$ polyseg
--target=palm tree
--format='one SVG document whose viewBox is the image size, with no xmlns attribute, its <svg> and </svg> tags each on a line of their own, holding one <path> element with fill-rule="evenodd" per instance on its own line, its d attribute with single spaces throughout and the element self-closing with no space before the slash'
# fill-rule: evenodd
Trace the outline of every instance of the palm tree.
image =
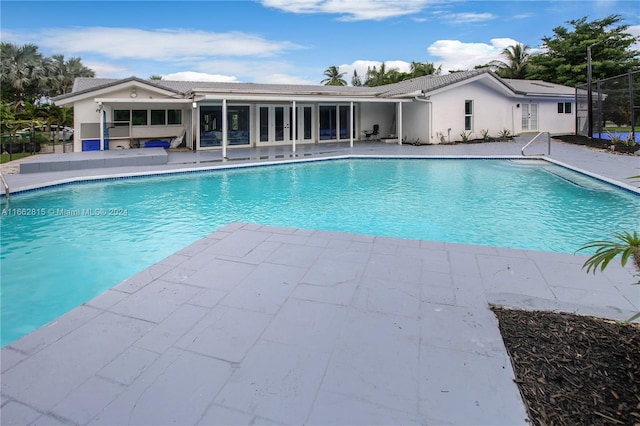
<svg viewBox="0 0 640 426">
<path fill-rule="evenodd" d="M 332 86 L 346 86 L 347 82 L 342 77 L 347 73 L 340 73 L 338 66 L 331 66 L 325 70 L 323 74 L 327 77 L 321 81 L 321 84 Z"/>
<path fill-rule="evenodd" d="M 159 81 L 163 79 L 163 76 L 161 75 L 152 75 L 148 77 L 148 80 L 157 81 Z"/>
<path fill-rule="evenodd" d="M 31 44 L 26 44 L 20 47 L 10 43 L 0 43 L 0 61 L 2 65 L 2 74 L 1 83 L 3 87 L 3 99 L 12 98 L 17 105 L 22 103 L 26 99 L 34 98 L 39 95 L 38 90 L 46 80 L 46 75 L 42 56 L 38 51 L 38 46 Z"/>
<path fill-rule="evenodd" d="M 352 86 L 353 86 L 357 87 L 362 86 L 362 82 L 359 75 L 358 75 L 356 70 L 354 69 L 353 75 L 352 78 Z"/>
<path fill-rule="evenodd" d="M 383 62 L 378 70 L 374 64 L 373 68 L 368 67 L 367 72 L 366 79 L 364 85 L 367 86 L 372 87 L 384 85 L 388 83 L 388 72 L 386 68 L 386 64 Z"/>
<path fill-rule="evenodd" d="M 497 67 L 498 68 L 497 72 L 501 77 L 519 79 L 523 79 L 527 76 L 529 68 L 529 55 L 528 51 L 530 47 L 521 43 L 504 48 L 501 53 L 506 59 L 506 61 L 491 61 L 488 65 Z"/>
<path fill-rule="evenodd" d="M 72 90 L 74 81 L 78 77 L 95 77 L 95 72 L 82 64 L 81 59 L 77 57 L 73 57 L 65 61 L 64 55 L 58 54 L 53 55 L 45 60 L 49 82 L 52 93 L 47 93 L 47 95 L 60 95 L 68 93 Z"/>
<path fill-rule="evenodd" d="M 422 63 L 420 62 L 412 61 L 411 63 L 409 75 L 410 78 L 414 78 L 423 76 L 428 75 L 436 74 L 440 74 L 441 70 L 441 66 L 435 68 L 434 64 L 429 62 Z"/>
</svg>

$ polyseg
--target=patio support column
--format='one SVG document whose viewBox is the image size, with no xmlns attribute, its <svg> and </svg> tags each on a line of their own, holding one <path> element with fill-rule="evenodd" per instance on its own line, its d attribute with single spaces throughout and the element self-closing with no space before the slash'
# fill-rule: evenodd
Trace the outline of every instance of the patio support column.
<svg viewBox="0 0 640 426">
<path fill-rule="evenodd" d="M 227 151 L 228 137 L 227 114 L 227 100 L 222 98 L 222 158 L 227 160 Z"/>
<path fill-rule="evenodd" d="M 354 137 L 353 139 L 354 131 L 354 104 L 352 100 L 350 103 L 350 123 L 349 127 L 350 135 L 350 147 L 353 148 L 354 144 Z"/>
<path fill-rule="evenodd" d="M 296 100 L 292 101 L 292 121 L 291 125 L 292 135 L 292 152 L 294 153 L 296 152 L 297 132 L 297 119 Z"/>
<path fill-rule="evenodd" d="M 402 112 L 402 102 L 398 102 L 397 109 L 397 120 L 396 124 L 397 128 L 396 131 L 398 139 L 398 144 L 402 146 L 403 131 L 402 133 L 403 128 L 402 123 L 403 125 Z"/>
</svg>

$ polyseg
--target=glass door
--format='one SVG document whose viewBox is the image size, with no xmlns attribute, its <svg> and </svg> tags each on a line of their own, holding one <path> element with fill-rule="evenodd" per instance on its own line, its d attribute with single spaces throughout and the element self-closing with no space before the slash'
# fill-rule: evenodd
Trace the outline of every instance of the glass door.
<svg viewBox="0 0 640 426">
<path fill-rule="evenodd" d="M 526 104 L 522 103 L 522 131 L 533 131 L 538 130 L 538 104 Z"/>
<path fill-rule="evenodd" d="M 313 108 L 312 106 L 301 105 L 296 107 L 296 142 L 309 142 L 313 140 L 313 124 L 312 120 Z M 289 122 L 293 124 L 293 109 L 289 107 Z M 291 124 L 289 132 L 289 139 L 293 141 L 293 127 Z"/>
<path fill-rule="evenodd" d="M 288 139 L 289 122 L 288 117 L 285 121 L 285 106 L 274 106 L 274 123 L 275 129 L 274 142 L 283 142 Z"/>
<path fill-rule="evenodd" d="M 291 137 L 290 124 L 290 107 L 278 105 L 260 105 L 258 115 L 259 145 L 280 145 L 288 143 Z"/>
</svg>

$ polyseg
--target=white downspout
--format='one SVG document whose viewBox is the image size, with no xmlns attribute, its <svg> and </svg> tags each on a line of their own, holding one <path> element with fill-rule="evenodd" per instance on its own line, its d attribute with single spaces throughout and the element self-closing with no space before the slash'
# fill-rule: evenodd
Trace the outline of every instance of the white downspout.
<svg viewBox="0 0 640 426">
<path fill-rule="evenodd" d="M 402 145 L 403 132 L 402 131 L 403 127 L 402 125 L 403 121 L 402 116 L 402 102 L 398 102 L 398 110 L 397 115 L 398 119 L 396 124 L 397 128 L 396 130 L 398 138 L 398 145 Z"/>
<path fill-rule="evenodd" d="M 104 124 L 105 126 L 104 119 L 104 113 L 103 109 L 102 102 L 99 102 L 99 122 L 100 130 L 99 128 L 100 140 L 99 138 L 100 144 L 100 148 L 99 146 L 100 151 L 104 151 Z"/>
<path fill-rule="evenodd" d="M 350 148 L 354 148 L 354 137 L 353 139 L 354 131 L 354 104 L 352 100 L 350 103 L 350 123 L 349 127 L 350 135 Z"/>
<path fill-rule="evenodd" d="M 227 100 L 222 98 L 222 157 L 225 161 L 227 158 L 227 146 L 228 142 L 227 109 Z"/>
<path fill-rule="evenodd" d="M 429 143 L 432 143 L 433 137 L 433 129 L 432 125 L 433 117 L 432 119 L 433 111 L 433 106 L 432 101 L 429 100 L 431 99 L 422 98 L 418 98 L 420 97 L 416 96 L 413 98 L 417 101 L 424 102 L 429 104 L 429 119 L 428 123 L 429 129 Z"/>
<path fill-rule="evenodd" d="M 297 131 L 297 125 L 296 102 L 294 99 L 292 102 L 292 119 L 293 123 L 291 123 L 292 133 L 292 152 L 295 153 L 296 151 L 296 145 L 297 139 L 296 135 Z"/>
</svg>

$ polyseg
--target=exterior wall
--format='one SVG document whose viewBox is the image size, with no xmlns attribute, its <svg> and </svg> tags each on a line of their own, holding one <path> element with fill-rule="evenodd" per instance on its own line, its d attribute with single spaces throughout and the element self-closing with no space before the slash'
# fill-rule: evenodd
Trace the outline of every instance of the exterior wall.
<svg viewBox="0 0 640 426">
<path fill-rule="evenodd" d="M 98 96 L 104 99 L 112 98 L 117 99 L 130 98 L 137 101 L 129 104 L 124 103 L 112 104 L 105 102 L 103 109 L 105 113 L 106 124 L 113 122 L 113 109 L 147 110 L 158 109 L 182 109 L 182 125 L 151 125 L 148 116 L 148 124 L 140 126 L 131 126 L 130 132 L 125 128 L 121 128 L 119 132 L 125 136 L 121 139 L 111 137 L 110 148 L 129 148 L 136 140 L 155 139 L 167 139 L 181 136 L 185 132 L 190 133 L 190 103 L 188 107 L 183 104 L 167 103 L 144 103 L 143 99 L 155 99 L 163 97 L 156 92 L 139 87 L 135 87 L 135 98 L 131 97 L 132 86 Z M 74 102 L 74 152 L 82 151 L 83 139 L 100 139 L 100 134 L 99 126 L 100 120 L 99 108 L 93 97 Z"/>
<path fill-rule="evenodd" d="M 543 99 L 539 100 L 533 99 L 530 100 L 531 103 L 538 103 L 539 107 L 539 131 L 547 131 L 553 134 L 574 134 L 576 123 L 575 99 L 560 98 L 556 99 Z M 566 102 L 571 103 L 571 113 L 558 113 L 558 103 L 564 103 Z"/>
<path fill-rule="evenodd" d="M 405 103 L 402 105 L 403 111 L 403 139 L 409 142 L 432 143 L 436 143 L 436 141 L 431 139 L 429 126 L 433 124 L 430 123 L 430 103 L 419 101 L 415 101 L 411 103 Z"/>
<path fill-rule="evenodd" d="M 83 123 L 98 123 L 99 128 L 100 114 L 96 102 L 92 99 L 86 99 L 74 103 L 74 144 L 73 142 L 74 152 L 82 151 L 82 138 L 88 139 L 89 137 L 93 138 L 93 135 L 83 135 L 82 133 Z"/>
<path fill-rule="evenodd" d="M 515 105 L 521 102 L 508 96 L 479 81 L 475 81 L 435 94 L 430 97 L 433 105 L 432 132 L 435 138 L 434 143 L 461 141 L 461 133 L 465 131 L 465 100 L 473 100 L 473 114 L 470 138 L 481 138 L 481 129 L 489 129 L 489 135 L 495 137 L 504 129 L 508 129 L 511 133 L 518 133 L 520 128 L 521 116 Z"/>
<path fill-rule="evenodd" d="M 361 131 L 360 135 L 360 139 L 364 139 L 363 131 L 369 131 L 373 129 L 374 124 L 379 124 L 379 137 L 385 137 L 396 133 L 396 126 L 393 124 L 396 113 L 396 103 L 368 103 L 364 102 L 359 104 L 359 122 Z"/>
</svg>

